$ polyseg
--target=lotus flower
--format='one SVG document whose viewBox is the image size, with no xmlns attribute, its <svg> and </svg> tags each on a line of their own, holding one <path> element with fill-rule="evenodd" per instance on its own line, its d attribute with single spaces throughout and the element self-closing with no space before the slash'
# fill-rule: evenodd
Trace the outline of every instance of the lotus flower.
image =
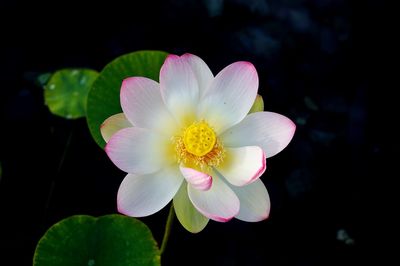
<svg viewBox="0 0 400 266">
<path fill-rule="evenodd" d="M 262 221 L 268 217 L 270 209 L 270 200 L 267 190 L 260 178 L 266 168 L 266 159 L 278 153 L 286 147 L 292 138 L 295 130 L 295 124 L 285 116 L 271 112 L 259 112 L 248 114 L 256 98 L 258 89 L 258 76 L 255 68 L 250 62 L 236 62 L 226 67 L 214 77 L 206 63 L 197 56 L 190 54 L 179 56 L 169 54 L 161 68 L 159 82 L 143 77 L 130 77 L 123 80 L 121 89 L 120 98 L 123 113 L 112 116 L 105 121 L 101 127 L 103 137 L 107 143 L 105 150 L 112 162 L 123 171 L 128 173 L 119 188 L 117 199 L 118 210 L 123 214 L 134 217 L 148 216 L 162 209 L 172 200 L 179 221 L 189 232 L 199 232 L 205 227 L 210 219 L 220 222 L 226 222 L 234 218 L 250 222 Z"/>
</svg>

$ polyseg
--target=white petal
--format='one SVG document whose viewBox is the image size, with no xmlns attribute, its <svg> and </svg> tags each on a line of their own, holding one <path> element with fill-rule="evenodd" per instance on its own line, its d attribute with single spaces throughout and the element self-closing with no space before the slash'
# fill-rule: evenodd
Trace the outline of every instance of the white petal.
<svg viewBox="0 0 400 266">
<path fill-rule="evenodd" d="M 215 77 L 206 93 L 200 102 L 198 112 L 199 119 L 204 119 L 212 126 L 213 126 L 217 134 L 218 134 L 239 122 L 246 116 L 256 99 L 258 87 L 258 76 L 253 64 L 246 62 L 236 62 L 226 67 Z"/>
<path fill-rule="evenodd" d="M 294 123 L 291 120 L 284 116 L 273 112 L 259 112 L 250 114 L 246 117 L 238 124 L 230 128 L 221 135 L 220 137 L 226 147 L 257 146 L 261 147 L 264 151 L 267 158 L 271 157 L 283 150 L 290 142 L 294 134 L 296 127 Z"/>
<path fill-rule="evenodd" d="M 171 159 L 168 155 L 167 147 L 168 149 L 170 142 L 168 138 L 147 129 L 132 127 L 120 130 L 111 137 L 105 148 L 105 150 L 112 162 L 119 168 L 127 173 L 140 174 L 145 174 L 154 172 L 171 163 Z"/>
<path fill-rule="evenodd" d="M 234 191 L 238 197 L 240 201 L 240 209 L 239 213 L 234 217 L 244 221 L 251 222 L 255 222 L 263 220 L 268 218 L 270 210 L 270 199 L 266 188 L 262 181 L 258 178 L 256 181 L 246 186 L 240 187 L 230 186 Z"/>
<path fill-rule="evenodd" d="M 182 174 L 188 183 L 189 183 L 196 189 L 203 190 L 209 190 L 212 184 L 212 178 L 211 176 L 207 174 L 188 167 L 185 167 L 181 165 L 180 170 Z"/>
<path fill-rule="evenodd" d="M 266 160 L 265 155 L 263 151 L 260 147 L 256 146 L 244 146 L 246 147 L 232 148 L 226 148 L 226 157 L 222 165 L 217 168 L 218 172 L 224 176 L 230 183 L 236 186 L 243 186 L 255 181 L 263 174 L 266 168 Z"/>
<path fill-rule="evenodd" d="M 123 128 L 132 127 L 132 124 L 128 121 L 123 113 L 119 113 L 112 116 L 106 119 L 102 124 L 100 128 L 101 134 L 106 143 L 107 142 L 108 142 L 112 135 Z"/>
<path fill-rule="evenodd" d="M 188 183 L 188 194 L 191 201 L 197 210 L 205 216 L 216 221 L 222 222 L 226 222 L 228 221 L 238 214 L 240 205 L 238 197 L 235 194 L 223 180 L 219 177 L 214 176 L 213 180 L 213 184 L 209 190 L 205 191 L 198 190 L 194 188 Z"/>
<path fill-rule="evenodd" d="M 132 174 L 128 174 L 120 185 L 117 198 L 118 211 L 126 215 L 134 217 L 141 217 L 150 215 L 160 210 L 168 204 L 177 192 L 183 180 L 183 178 L 176 167 L 169 167 L 155 173 L 137 176 Z"/>
<path fill-rule="evenodd" d="M 161 94 L 160 87 L 158 83 L 150 79 L 142 77 L 130 77 L 123 81 L 120 94 L 121 106 L 128 120 L 136 127 L 155 129 L 161 132 L 168 133 L 177 128 L 176 122 L 168 111 L 162 99 Z"/>
<path fill-rule="evenodd" d="M 187 60 L 175 55 L 169 55 L 166 59 L 160 71 L 160 84 L 162 97 L 165 104 L 175 118 L 182 126 L 186 126 L 192 123 L 195 118 L 195 108 L 199 99 L 199 89 L 196 77 L 192 70 L 192 69 Z"/>
<path fill-rule="evenodd" d="M 173 199 L 173 203 L 176 214 L 178 219 L 185 229 L 193 233 L 197 233 L 203 230 L 207 224 L 209 220 L 208 218 L 204 216 L 195 209 L 188 196 L 187 187 L 187 183 L 183 182 L 179 190 Z"/>
<path fill-rule="evenodd" d="M 198 83 L 200 95 L 200 99 L 203 96 L 208 89 L 214 77 L 211 71 L 207 65 L 201 58 L 197 56 L 192 54 L 187 53 L 183 55 L 182 54 L 181 58 L 186 60 L 191 67 L 196 77 Z"/>
</svg>

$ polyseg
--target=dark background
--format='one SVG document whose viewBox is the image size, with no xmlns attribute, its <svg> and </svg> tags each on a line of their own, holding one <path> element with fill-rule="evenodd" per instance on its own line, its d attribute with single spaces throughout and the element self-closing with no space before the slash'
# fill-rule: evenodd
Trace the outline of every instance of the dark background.
<svg viewBox="0 0 400 266">
<path fill-rule="evenodd" d="M 116 212 L 116 193 L 124 174 L 116 168 L 92 139 L 84 119 L 69 121 L 53 116 L 44 104 L 42 88 L 35 84 L 36 75 L 66 67 L 86 67 L 99 70 L 118 55 L 138 50 L 156 49 L 178 54 L 189 52 L 198 55 L 205 60 L 215 74 L 233 61 L 248 60 L 255 64 L 260 78 L 260 93 L 264 97 L 265 109 L 286 115 L 297 124 L 297 131 L 290 145 L 282 153 L 268 160 L 268 168 L 262 179 L 269 190 L 272 206 L 270 219 L 259 223 L 247 223 L 234 220 L 225 224 L 211 221 L 204 231 L 196 235 L 186 232 L 176 221 L 167 251 L 163 257 L 163 265 L 360 265 L 372 262 L 381 265 L 388 256 L 379 254 L 376 246 L 384 244 L 378 240 L 385 229 L 377 226 L 384 220 L 384 210 L 379 203 L 386 191 L 385 182 L 394 176 L 386 166 L 394 154 L 393 141 L 396 137 L 395 121 L 389 118 L 395 107 L 395 101 L 388 93 L 395 86 L 389 82 L 388 62 L 393 61 L 390 50 L 389 17 L 384 1 L 306 0 L 281 1 L 275 0 L 231 0 L 175 1 L 170 0 L 161 2 L 101 3 L 88 7 L 80 3 L 62 1 L 49 4 L 28 4 L 17 1 L 0 2 L 0 122 L 0 161 L 2 168 L 0 183 L 0 265 L 30 265 L 37 241 L 52 224 L 73 214 L 103 215 Z M 161 241 L 168 208 L 143 220 L 151 229 L 157 241 Z M 59 164 L 70 132 L 72 132 L 71 143 L 61 168 Z M 53 180 L 55 184 L 50 202 L 46 204 Z M 347 242 L 339 236 L 343 230 L 350 236 Z"/>
</svg>

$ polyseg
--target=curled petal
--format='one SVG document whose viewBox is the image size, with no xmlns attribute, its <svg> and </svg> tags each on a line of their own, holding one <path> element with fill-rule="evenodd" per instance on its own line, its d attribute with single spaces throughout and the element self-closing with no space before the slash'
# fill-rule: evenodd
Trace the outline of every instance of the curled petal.
<svg viewBox="0 0 400 266">
<path fill-rule="evenodd" d="M 188 183 L 189 183 L 196 189 L 201 190 L 205 190 L 203 191 L 210 189 L 210 188 L 212 184 L 212 177 L 209 175 L 205 173 L 196 170 L 192 168 L 185 167 L 181 165 L 180 170 L 182 174 Z"/>
<path fill-rule="evenodd" d="M 232 184 L 236 186 L 243 186 L 255 181 L 263 174 L 266 168 L 266 160 L 264 151 L 260 147 L 254 146 L 245 146 L 247 147 L 231 148 L 226 148 L 227 155 L 225 160 L 223 164 L 219 166 L 217 170 L 221 174 Z"/>
</svg>

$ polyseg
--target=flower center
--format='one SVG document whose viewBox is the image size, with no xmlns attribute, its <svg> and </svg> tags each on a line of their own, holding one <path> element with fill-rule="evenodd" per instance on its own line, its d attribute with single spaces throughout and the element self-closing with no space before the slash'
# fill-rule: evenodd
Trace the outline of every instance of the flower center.
<svg viewBox="0 0 400 266">
<path fill-rule="evenodd" d="M 172 138 L 175 148 L 177 163 L 183 163 L 190 167 L 195 167 L 206 172 L 219 165 L 225 157 L 225 151 L 221 143 L 217 137 L 213 129 L 204 121 L 196 122 L 184 129 L 181 135 L 176 136 Z"/>
<path fill-rule="evenodd" d="M 210 152 L 213 148 L 216 142 L 216 136 L 213 130 L 204 122 L 195 123 L 190 126 L 184 131 L 183 140 L 186 150 L 190 153 L 197 156 L 203 156 Z"/>
</svg>

